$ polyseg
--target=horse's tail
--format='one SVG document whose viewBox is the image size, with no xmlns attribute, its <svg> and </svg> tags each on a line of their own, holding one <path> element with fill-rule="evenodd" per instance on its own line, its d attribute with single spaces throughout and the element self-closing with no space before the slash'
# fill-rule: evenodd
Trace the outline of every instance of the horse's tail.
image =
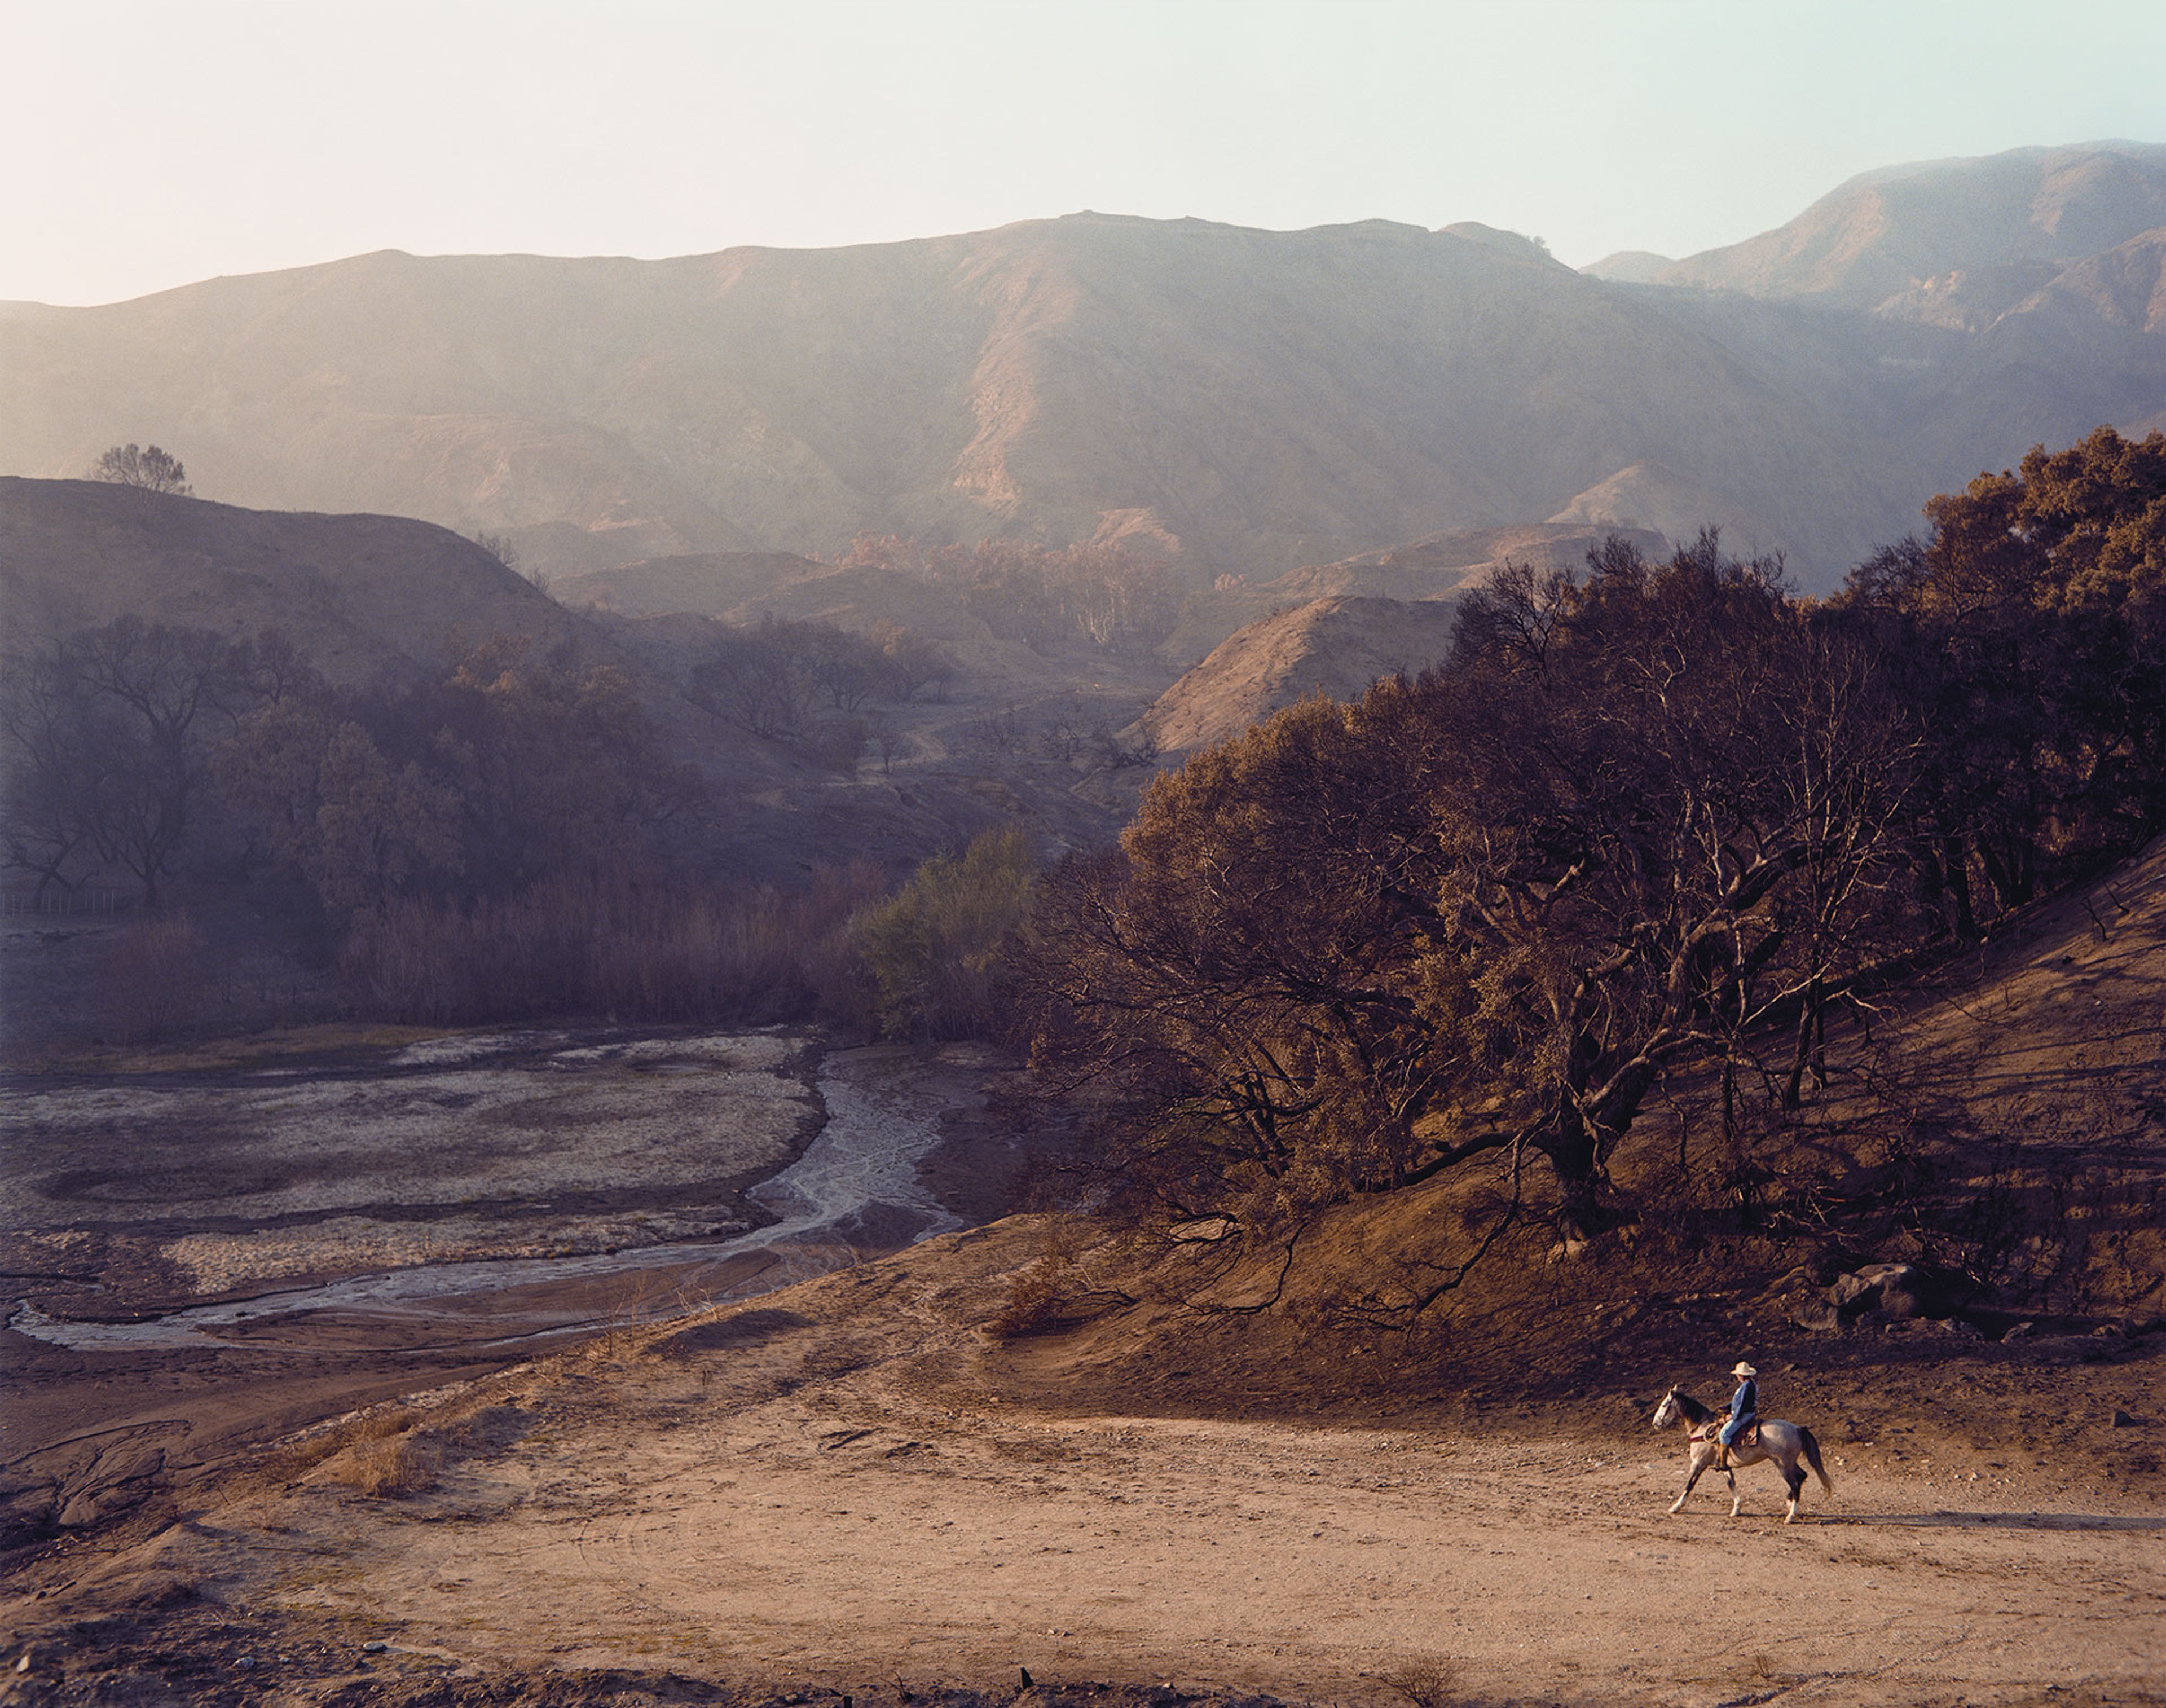
<svg viewBox="0 0 2166 1708">
<path fill-rule="evenodd" d="M 1807 1462 L 1818 1478 L 1825 1491 L 1831 1496 L 1834 1494 L 1835 1486 L 1822 1462 L 1818 1442 L 1809 1429 L 1801 1425 L 1799 1429 L 1802 1452 Z"/>
</svg>

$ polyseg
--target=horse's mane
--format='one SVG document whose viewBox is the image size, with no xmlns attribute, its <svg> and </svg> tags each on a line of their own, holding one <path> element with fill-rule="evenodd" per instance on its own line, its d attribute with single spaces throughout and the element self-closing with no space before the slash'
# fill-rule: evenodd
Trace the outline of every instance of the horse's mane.
<svg viewBox="0 0 2166 1708">
<path fill-rule="evenodd" d="M 1689 1423 L 1696 1427 L 1706 1422 L 1716 1415 L 1713 1409 L 1703 1404 L 1692 1396 L 1680 1388 L 1672 1388 L 1671 1395 Z"/>
</svg>

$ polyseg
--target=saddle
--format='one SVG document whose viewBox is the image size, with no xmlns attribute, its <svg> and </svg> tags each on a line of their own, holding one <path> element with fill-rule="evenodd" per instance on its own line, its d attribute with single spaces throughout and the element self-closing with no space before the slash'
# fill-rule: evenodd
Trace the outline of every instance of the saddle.
<svg viewBox="0 0 2166 1708">
<path fill-rule="evenodd" d="M 1758 1445 L 1761 1425 L 1760 1420 L 1756 1416 L 1739 1434 L 1732 1444 L 1733 1450 Z M 1695 1441 L 1717 1441 L 1723 1420 L 1714 1420 L 1700 1429 L 1690 1432 L 1689 1439 Z"/>
</svg>

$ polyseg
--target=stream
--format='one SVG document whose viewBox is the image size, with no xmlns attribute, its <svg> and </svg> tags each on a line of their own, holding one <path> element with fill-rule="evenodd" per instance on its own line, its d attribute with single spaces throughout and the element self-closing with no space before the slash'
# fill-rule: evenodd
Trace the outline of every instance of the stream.
<svg viewBox="0 0 2166 1708">
<path fill-rule="evenodd" d="M 837 1052 L 823 1062 L 816 1085 L 827 1113 L 822 1129 L 797 1160 L 747 1194 L 779 1218 L 768 1225 L 727 1240 L 678 1242 L 577 1256 L 424 1263 L 186 1309 L 133 1322 L 60 1319 L 18 1303 L 8 1321 L 17 1332 L 83 1352 L 203 1348 L 214 1343 L 288 1351 L 351 1351 L 362 1345 L 454 1345 L 478 1351 L 618 1325 L 657 1321 L 783 1287 L 850 1264 L 864 1256 L 965 1226 L 925 1188 L 917 1166 L 940 1143 L 943 1104 L 922 1080 L 864 1052 Z"/>
</svg>

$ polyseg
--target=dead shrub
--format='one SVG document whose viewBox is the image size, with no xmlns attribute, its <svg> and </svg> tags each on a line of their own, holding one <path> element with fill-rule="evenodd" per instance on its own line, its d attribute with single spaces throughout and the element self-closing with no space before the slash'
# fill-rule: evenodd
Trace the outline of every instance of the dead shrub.
<svg viewBox="0 0 2166 1708">
<path fill-rule="evenodd" d="M 986 1325 L 987 1332 L 998 1340 L 1012 1340 L 1049 1330 L 1054 1324 L 1060 1293 L 1059 1273 L 1048 1260 L 1039 1260 L 1020 1270 L 1011 1280 L 1001 1309 Z"/>
<path fill-rule="evenodd" d="M 1380 1675 L 1380 1682 L 1407 1699 L 1416 1708 L 1452 1708 L 1465 1700 L 1456 1668 L 1448 1660 L 1431 1659 L 1411 1662 L 1399 1668 Z"/>
<path fill-rule="evenodd" d="M 102 970 L 97 1011 L 103 1032 L 116 1042 L 154 1043 L 168 1039 L 200 1019 L 208 1003 L 208 990 L 202 940 L 185 912 L 136 922 L 122 931 L 109 948 Z"/>
<path fill-rule="evenodd" d="M 850 1009 L 860 1006 L 843 965 L 848 922 L 883 893 L 880 874 L 864 862 L 819 872 L 805 891 L 717 884 L 669 883 L 627 875 L 547 880 L 516 895 L 457 902 L 407 899 L 356 923 L 341 965 L 348 986 L 372 1012 L 394 1020 L 431 1024 L 476 1023 L 585 1012 L 628 1022 L 779 1022 L 805 1019 L 825 1007 L 831 991 Z"/>
<path fill-rule="evenodd" d="M 1010 1280 L 1001 1309 L 984 1325 L 985 1331 L 997 1340 L 1008 1341 L 1078 1326 L 1136 1302 L 1133 1296 L 1118 1288 L 1095 1284 L 1080 1262 L 1072 1226 L 1061 1219 L 1048 1232 L 1045 1255 L 1018 1271 Z"/>
</svg>

